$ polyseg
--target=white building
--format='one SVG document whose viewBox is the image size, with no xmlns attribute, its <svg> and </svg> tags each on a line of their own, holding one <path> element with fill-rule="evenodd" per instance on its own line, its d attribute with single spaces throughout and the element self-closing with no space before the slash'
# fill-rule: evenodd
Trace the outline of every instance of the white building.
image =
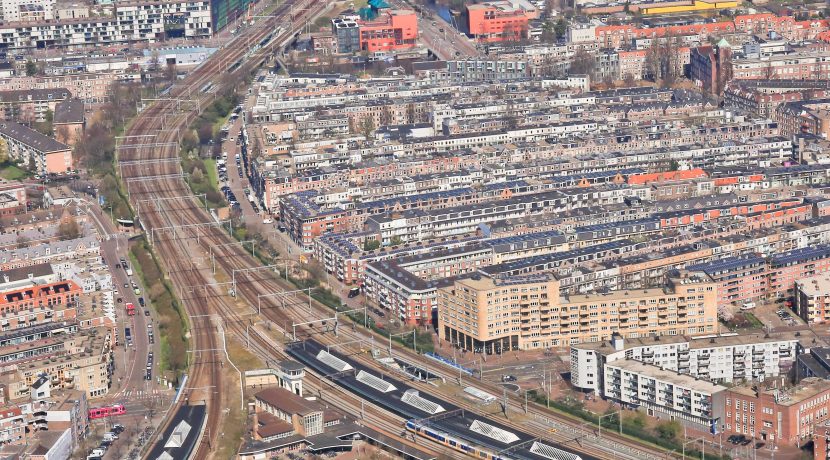
<svg viewBox="0 0 830 460">
<path fill-rule="evenodd" d="M 605 389 L 603 397 L 631 406 L 644 409 L 649 416 L 673 418 L 716 429 L 722 406 L 725 387 L 714 383 L 632 360 L 621 360 L 605 366 L 604 371 Z"/>
<path fill-rule="evenodd" d="M 2 0 L 0 3 L 0 19 L 4 22 L 27 22 L 39 20 L 50 20 L 54 19 L 54 14 L 55 0 Z"/>
<path fill-rule="evenodd" d="M 113 15 L 55 21 L 45 20 L 37 20 L 33 22 L 6 22 L 0 26 L 0 46 L 11 49 L 40 48 L 53 46 L 60 47 L 74 47 L 136 42 L 154 43 L 165 37 L 165 22 L 174 18 L 183 26 L 185 38 L 209 38 L 212 34 L 211 9 L 209 0 L 185 1 L 177 0 L 170 2 L 147 3 L 141 2 L 126 2 L 117 4 Z"/>
<path fill-rule="evenodd" d="M 739 380 L 760 380 L 786 374 L 792 366 L 796 356 L 803 348 L 799 341 L 808 339 L 813 336 L 806 332 L 800 338 L 791 333 L 767 334 L 726 334 L 691 338 L 683 336 L 661 336 L 657 339 L 624 339 L 618 336 L 608 342 L 585 343 L 571 346 L 571 383 L 579 389 L 603 393 L 603 368 L 619 361 L 631 360 L 653 365 L 663 369 L 717 382 L 727 383 Z"/>
</svg>

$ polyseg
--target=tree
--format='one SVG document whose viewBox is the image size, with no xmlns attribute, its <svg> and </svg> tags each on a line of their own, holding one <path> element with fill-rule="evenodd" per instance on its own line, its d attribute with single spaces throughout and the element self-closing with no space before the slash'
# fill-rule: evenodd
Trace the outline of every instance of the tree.
<svg viewBox="0 0 830 460">
<path fill-rule="evenodd" d="M 406 108 L 407 120 L 408 123 L 412 124 L 416 123 L 416 113 L 415 106 L 413 103 L 409 103 Z"/>
<path fill-rule="evenodd" d="M 35 122 L 34 125 L 35 130 L 47 136 L 53 136 L 53 119 L 54 115 L 52 110 L 47 110 L 44 114 L 44 121 L 40 122 Z"/>
<path fill-rule="evenodd" d="M 30 59 L 26 61 L 25 67 L 25 71 L 27 76 L 34 76 L 38 73 L 38 69 L 37 64 L 32 60 Z"/>
<path fill-rule="evenodd" d="M 390 243 L 391 246 L 396 246 L 402 244 L 403 241 L 402 241 L 401 237 L 396 235 L 391 238 Z"/>
<path fill-rule="evenodd" d="M 670 171 L 675 171 L 679 170 L 680 165 L 678 161 L 674 159 L 672 159 L 670 163 L 669 170 Z"/>
<path fill-rule="evenodd" d="M 645 60 L 646 73 L 649 78 L 655 81 L 661 77 L 661 67 L 660 63 L 661 59 L 659 46 L 657 38 L 652 38 L 648 52 L 646 54 L 646 62 Z"/>
<path fill-rule="evenodd" d="M 166 66 L 165 75 L 165 79 L 171 82 L 175 82 L 177 78 L 177 70 L 175 62 L 171 62 Z"/>
<path fill-rule="evenodd" d="M 593 73 L 596 63 L 594 56 L 586 51 L 583 47 L 580 47 L 574 54 L 571 61 L 569 71 L 569 75 L 582 75 L 587 74 L 589 75 Z"/>
<path fill-rule="evenodd" d="M 197 168 L 194 168 L 191 174 L 191 180 L 196 183 L 200 183 L 202 182 L 204 178 L 204 174 L 200 168 L 196 167 Z"/>
<path fill-rule="evenodd" d="M 660 438 L 665 440 L 670 441 L 676 440 L 679 436 L 682 430 L 682 428 L 679 422 L 675 420 L 667 421 L 661 422 L 657 425 L 656 430 L 657 433 Z"/>
<path fill-rule="evenodd" d="M 30 155 L 28 160 L 28 164 L 27 169 L 31 172 L 37 172 L 37 168 L 36 161 L 34 155 Z"/>
<path fill-rule="evenodd" d="M 556 38 L 560 39 L 565 37 L 567 32 L 567 28 L 568 24 L 566 19 L 564 17 L 560 17 L 553 27 Z"/>
<path fill-rule="evenodd" d="M 366 116 L 362 121 L 360 126 L 361 134 L 368 140 L 371 138 L 372 134 L 375 130 L 374 120 L 372 116 Z"/>
<path fill-rule="evenodd" d="M 380 246 L 380 241 L 375 239 L 371 240 L 367 239 L 365 240 L 364 241 L 364 251 L 372 251 L 379 248 Z"/>
<path fill-rule="evenodd" d="M 624 76 L 624 83 L 626 87 L 631 87 L 635 86 L 636 82 L 635 78 L 634 77 L 631 73 L 626 73 Z"/>
<path fill-rule="evenodd" d="M 197 130 L 199 141 L 202 145 L 206 145 L 212 140 L 214 135 L 213 131 L 213 124 L 205 119 L 200 125 Z"/>
<path fill-rule="evenodd" d="M 4 164 L 8 162 L 9 161 L 9 157 L 8 146 L 5 140 L 5 139 L 0 138 L 0 164 Z"/>
<path fill-rule="evenodd" d="M 148 71 L 152 73 L 157 72 L 160 68 L 160 61 L 159 54 L 157 50 L 153 50 L 149 61 L 148 62 Z"/>
<path fill-rule="evenodd" d="M 74 216 L 68 216 L 62 219 L 58 226 L 58 235 L 60 240 L 70 240 L 79 238 L 81 235 L 81 230 L 79 225 L 77 221 Z"/>
<path fill-rule="evenodd" d="M 380 120 L 380 124 L 385 126 L 386 125 L 392 124 L 392 114 L 390 106 L 385 104 L 382 108 L 381 113 Z"/>
</svg>

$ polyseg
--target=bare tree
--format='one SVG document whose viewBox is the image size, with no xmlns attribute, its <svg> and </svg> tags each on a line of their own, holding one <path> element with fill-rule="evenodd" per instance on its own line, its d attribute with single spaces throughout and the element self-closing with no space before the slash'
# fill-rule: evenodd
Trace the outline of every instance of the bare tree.
<svg viewBox="0 0 830 460">
<path fill-rule="evenodd" d="M 596 61 L 593 55 L 589 53 L 581 46 L 574 54 L 571 60 L 569 71 L 569 74 L 573 75 L 584 74 L 592 74 L 596 65 Z"/>
</svg>

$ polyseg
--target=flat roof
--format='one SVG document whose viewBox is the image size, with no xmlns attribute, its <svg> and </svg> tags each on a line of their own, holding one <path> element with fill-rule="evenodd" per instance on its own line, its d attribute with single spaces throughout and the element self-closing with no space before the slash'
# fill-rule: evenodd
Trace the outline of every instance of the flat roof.
<svg viewBox="0 0 830 460">
<path fill-rule="evenodd" d="M 676 372 L 665 370 L 657 366 L 647 364 L 634 360 L 621 360 L 608 363 L 604 366 L 609 367 L 617 368 L 642 375 L 657 380 L 670 383 L 676 386 L 684 387 L 701 393 L 714 394 L 727 389 L 726 387 L 685 374 L 681 374 Z"/>
</svg>

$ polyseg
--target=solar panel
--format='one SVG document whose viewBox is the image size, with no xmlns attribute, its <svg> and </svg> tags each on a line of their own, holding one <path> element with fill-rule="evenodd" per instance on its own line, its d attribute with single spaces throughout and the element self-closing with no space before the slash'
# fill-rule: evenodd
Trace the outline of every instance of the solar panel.
<svg viewBox="0 0 830 460">
<path fill-rule="evenodd" d="M 502 429 L 481 421 L 476 420 L 470 425 L 469 429 L 474 432 L 483 435 L 500 442 L 507 444 L 514 443 L 520 440 L 518 436 L 511 432 Z"/>
</svg>

